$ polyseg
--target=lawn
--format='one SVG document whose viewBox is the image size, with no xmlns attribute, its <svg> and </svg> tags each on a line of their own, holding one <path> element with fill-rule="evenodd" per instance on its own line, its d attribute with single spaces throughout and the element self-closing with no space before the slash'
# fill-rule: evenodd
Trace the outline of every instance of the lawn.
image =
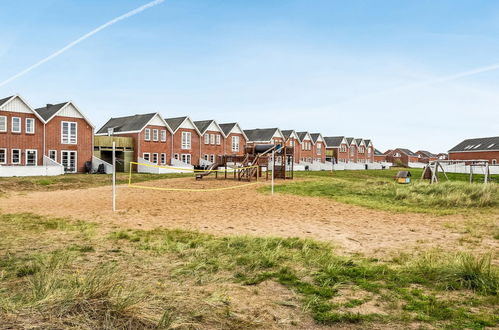
<svg viewBox="0 0 499 330">
<path fill-rule="evenodd" d="M 451 254 L 435 251 L 409 256 L 401 254 L 387 262 L 355 256 L 347 257 L 337 255 L 332 247 L 326 243 L 294 238 L 263 238 L 243 236 L 217 236 L 189 231 L 159 229 L 146 231 L 103 228 L 96 224 L 66 219 L 43 217 L 31 214 L 2 214 L 0 219 L 0 319 L 7 328 L 37 327 L 44 328 L 211 328 L 241 329 L 283 327 L 300 329 L 315 324 L 333 325 L 352 324 L 405 328 L 409 327 L 466 328 L 480 329 L 499 325 L 499 275 L 497 267 L 491 264 L 490 255 Z"/>
<path fill-rule="evenodd" d="M 0 178 L 0 195 L 9 192 L 32 191 L 48 191 L 68 189 L 82 189 L 100 186 L 112 185 L 112 175 L 100 174 L 67 174 L 61 176 L 21 177 Z M 177 178 L 181 177 L 192 176 L 192 174 L 157 174 L 133 173 L 133 182 L 141 182 L 169 178 Z M 124 184 L 128 183 L 129 173 L 117 173 L 116 180 L 118 184 Z"/>
<path fill-rule="evenodd" d="M 497 212 L 499 207 L 499 185 L 495 183 L 484 184 L 478 182 L 470 184 L 468 175 L 448 173 L 449 181 L 441 177 L 441 183 L 432 185 L 425 181 L 420 180 L 422 169 L 410 169 L 413 183 L 407 185 L 397 184 L 393 179 L 398 169 L 386 170 L 346 171 L 296 172 L 296 180 L 287 182 L 280 181 L 275 188 L 276 193 L 283 193 L 331 198 L 340 202 L 378 209 L 399 212 L 416 212 L 438 214 L 449 214 L 479 212 Z M 271 188 L 265 187 L 260 191 L 268 193 Z M 483 176 L 477 176 L 476 180 L 483 180 Z"/>
</svg>

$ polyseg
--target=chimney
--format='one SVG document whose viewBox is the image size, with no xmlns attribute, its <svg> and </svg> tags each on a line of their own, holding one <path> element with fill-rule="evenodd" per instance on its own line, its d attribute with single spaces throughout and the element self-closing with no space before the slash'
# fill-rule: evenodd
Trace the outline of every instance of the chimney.
<svg viewBox="0 0 499 330">
<path fill-rule="evenodd" d="M 53 106 L 53 104 L 47 104 L 46 107 L 49 108 Z"/>
</svg>

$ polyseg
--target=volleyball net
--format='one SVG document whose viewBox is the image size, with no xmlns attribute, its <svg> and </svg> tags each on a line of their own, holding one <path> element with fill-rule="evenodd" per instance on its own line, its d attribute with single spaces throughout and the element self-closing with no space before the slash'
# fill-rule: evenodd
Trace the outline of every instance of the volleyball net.
<svg viewBox="0 0 499 330">
<path fill-rule="evenodd" d="M 130 162 L 130 167 L 128 179 L 128 187 L 143 189 L 165 191 L 176 191 L 199 192 L 220 191 L 241 188 L 258 184 L 258 165 L 242 167 L 213 168 L 199 169 L 162 165 L 150 164 L 135 162 Z M 168 180 L 159 180 L 143 181 L 141 180 L 134 182 L 132 167 L 135 165 L 140 173 L 159 174 L 164 174 L 166 179 L 170 175 L 176 174 L 180 177 L 184 176 L 189 178 L 189 174 L 202 178 L 206 176 L 222 174 L 227 180 L 231 180 L 229 174 L 234 176 L 233 179 L 238 179 L 238 174 L 242 171 L 252 172 L 252 169 L 256 169 L 255 182 L 250 182 L 234 185 L 215 187 L 208 187 L 213 181 L 205 182 L 196 180 L 192 185 L 202 185 L 202 188 L 196 187 L 173 187 L 168 185 Z M 222 182 L 222 180 L 217 180 L 217 182 Z"/>
</svg>

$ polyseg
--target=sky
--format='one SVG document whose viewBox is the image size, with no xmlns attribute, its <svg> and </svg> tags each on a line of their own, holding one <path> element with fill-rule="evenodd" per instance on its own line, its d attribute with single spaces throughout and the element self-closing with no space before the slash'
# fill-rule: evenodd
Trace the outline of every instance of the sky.
<svg viewBox="0 0 499 330">
<path fill-rule="evenodd" d="M 398 147 L 443 153 L 465 138 L 499 136 L 499 67 L 471 74 L 458 74 L 499 64 L 499 2 L 494 0 L 346 1 L 324 0 L 168 0 L 111 25 L 20 77 L 0 86 L 0 98 L 19 93 L 34 107 L 72 100 L 99 129 L 109 118 L 142 113 L 159 112 L 166 117 L 189 115 L 193 120 L 215 119 L 220 123 L 238 121 L 245 129 L 272 127 L 321 133 L 325 136 L 348 136 L 372 139 L 376 148 L 383 150 Z M 151 0 L 25 0 L 21 1 L 3 0 L 0 4 L 0 82 L 5 81 L 101 25 L 145 4 Z"/>
</svg>

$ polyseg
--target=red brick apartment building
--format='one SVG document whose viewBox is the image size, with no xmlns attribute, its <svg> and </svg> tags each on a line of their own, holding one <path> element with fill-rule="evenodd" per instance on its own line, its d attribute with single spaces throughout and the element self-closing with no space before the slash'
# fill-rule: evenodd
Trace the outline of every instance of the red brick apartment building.
<svg viewBox="0 0 499 330">
<path fill-rule="evenodd" d="M 201 134 L 192 120 L 187 115 L 182 117 L 168 118 L 164 119 L 173 132 L 173 158 L 186 164 L 190 164 L 196 166 L 200 166 L 201 150 Z"/>
<path fill-rule="evenodd" d="M 351 137 L 346 138 L 346 139 L 348 147 L 348 162 L 352 162 L 356 163 L 358 158 L 358 147 L 356 142 L 354 138 L 352 137 Z"/>
<path fill-rule="evenodd" d="M 282 130 L 282 134 L 284 135 L 285 139 L 285 145 L 288 147 L 292 147 L 294 151 L 294 161 L 298 164 L 301 159 L 302 150 L 301 147 L 301 143 L 298 134 L 293 130 Z"/>
<path fill-rule="evenodd" d="M 390 162 L 394 165 L 400 164 L 401 165 L 408 167 L 410 163 L 414 163 L 418 162 L 419 158 L 417 154 L 408 149 L 400 148 L 395 148 L 397 149 L 385 151 L 386 161 Z"/>
<path fill-rule="evenodd" d="M 428 163 L 431 161 L 437 160 L 438 158 L 438 156 L 437 155 L 425 150 L 419 150 L 415 153 L 418 155 L 418 162 L 424 163 Z"/>
<path fill-rule="evenodd" d="M 243 130 L 238 123 L 234 122 L 235 123 L 229 123 L 219 124 L 219 126 L 222 130 L 225 136 L 224 153 L 226 155 L 231 155 L 240 156 L 244 155 L 244 147 L 247 143 L 248 139 Z"/>
<path fill-rule="evenodd" d="M 44 165 L 43 155 L 62 165 L 66 173 L 85 172 L 85 163 L 92 160 L 93 144 L 93 133 L 94 127 L 73 102 L 66 102 L 58 104 L 49 104 L 45 107 L 34 109 L 19 95 L 15 95 L 0 100 L 0 165 L 11 166 L 39 166 Z"/>
<path fill-rule="evenodd" d="M 107 136 L 105 135 L 115 136 L 130 137 L 134 139 L 134 153 L 133 160 L 137 161 L 141 158 L 152 163 L 160 165 L 167 165 L 171 164 L 172 151 L 173 147 L 172 131 L 166 122 L 159 113 L 149 113 L 147 114 L 138 114 L 130 116 L 112 118 L 100 128 L 96 135 L 99 136 Z"/>
<path fill-rule="evenodd" d="M 42 165 L 43 161 L 44 121 L 34 109 L 19 95 L 15 95 L 0 99 L 0 165 L 9 166 L 19 166 L 17 165 L 33 166 Z"/>
<path fill-rule="evenodd" d="M 371 163 L 375 162 L 374 161 L 374 149 L 375 149 L 371 140 L 370 139 L 366 139 L 365 138 L 364 143 L 366 150 L 365 156 L 366 162 Z"/>
<path fill-rule="evenodd" d="M 301 156 L 299 160 L 301 162 L 313 163 L 314 158 L 313 141 L 311 136 L 309 132 L 297 132 L 298 137 L 299 137 L 301 148 Z"/>
<path fill-rule="evenodd" d="M 326 151 L 328 160 L 337 163 L 344 163 L 348 162 L 349 154 L 348 142 L 344 136 L 335 136 L 333 137 L 324 137 L 326 147 Z"/>
<path fill-rule="evenodd" d="M 64 166 L 65 173 L 80 173 L 85 172 L 85 162 L 92 162 L 93 148 L 93 141 L 94 127 L 73 102 L 69 101 L 64 103 L 54 104 L 48 104 L 44 107 L 34 109 L 45 122 L 45 137 L 44 141 L 45 149 L 44 154 L 48 157 Z"/>
<path fill-rule="evenodd" d="M 458 144 L 448 151 L 449 160 L 485 160 L 489 161 L 489 164 L 499 164 L 499 136 L 494 137 L 476 138 L 471 139 L 467 139 Z"/>
<path fill-rule="evenodd" d="M 373 156 L 373 161 L 378 163 L 385 162 L 386 160 L 386 155 L 382 153 L 382 152 L 377 149 L 374 149 Z"/>
<path fill-rule="evenodd" d="M 319 133 L 311 133 L 310 135 L 312 139 L 313 147 L 314 160 L 321 163 L 325 163 L 326 159 L 326 147 L 325 142 L 323 136 Z"/>
<path fill-rule="evenodd" d="M 220 126 L 213 120 L 205 120 L 203 121 L 194 121 L 194 123 L 200 133 L 200 135 L 202 138 L 200 144 L 200 152 L 201 158 L 212 163 L 216 163 L 218 157 L 224 155 L 225 151 L 226 138 Z"/>
</svg>

